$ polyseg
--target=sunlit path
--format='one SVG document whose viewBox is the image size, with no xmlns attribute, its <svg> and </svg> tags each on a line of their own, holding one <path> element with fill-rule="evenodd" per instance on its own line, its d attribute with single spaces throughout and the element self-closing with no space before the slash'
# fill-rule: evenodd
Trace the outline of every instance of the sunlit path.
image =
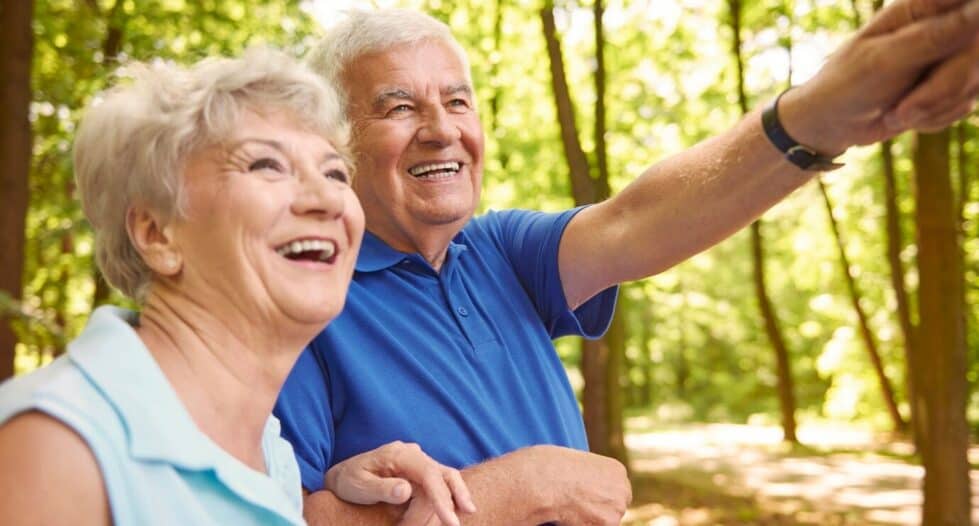
<svg viewBox="0 0 979 526">
<path fill-rule="evenodd" d="M 780 442 L 781 434 L 779 427 L 724 424 L 689 424 L 648 431 L 648 423 L 640 419 L 631 419 L 629 425 L 637 431 L 626 436 L 632 455 L 635 501 L 623 524 L 664 526 L 668 525 L 749 524 L 776 525 L 918 525 L 920 520 L 922 468 L 909 460 L 910 447 L 906 442 L 880 443 L 870 432 L 847 427 L 805 426 L 800 429 L 800 440 L 808 446 L 794 452 Z M 972 470 L 973 502 L 979 502 L 979 471 Z M 979 459 L 979 448 L 973 447 L 969 454 L 974 466 Z M 973 521 L 979 521 L 979 510 L 974 506 Z"/>
</svg>

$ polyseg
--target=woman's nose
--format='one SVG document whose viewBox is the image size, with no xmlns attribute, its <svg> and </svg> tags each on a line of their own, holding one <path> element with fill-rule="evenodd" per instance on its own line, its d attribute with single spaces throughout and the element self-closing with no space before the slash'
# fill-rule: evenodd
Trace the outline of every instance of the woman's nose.
<svg viewBox="0 0 979 526">
<path fill-rule="evenodd" d="M 296 197 L 293 202 L 293 211 L 297 214 L 313 214 L 333 218 L 341 216 L 344 212 L 345 203 L 344 194 L 348 183 L 329 178 L 317 170 L 308 169 L 301 175 Z"/>
</svg>

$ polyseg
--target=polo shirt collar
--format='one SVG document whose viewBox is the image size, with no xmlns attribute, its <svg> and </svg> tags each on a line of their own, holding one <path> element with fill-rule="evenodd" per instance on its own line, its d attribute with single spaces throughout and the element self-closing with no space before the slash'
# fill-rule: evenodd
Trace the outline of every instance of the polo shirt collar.
<svg viewBox="0 0 979 526">
<path fill-rule="evenodd" d="M 389 268 L 407 259 L 417 259 L 421 262 L 425 261 L 420 255 L 401 252 L 391 247 L 380 238 L 369 231 L 365 231 L 355 268 L 357 272 L 375 272 Z M 447 262 L 457 257 L 468 249 L 466 245 L 460 242 L 465 234 L 460 233 L 449 243 L 447 255 Z"/>
<path fill-rule="evenodd" d="M 213 442 L 198 428 L 148 349 L 132 327 L 139 315 L 135 312 L 112 306 L 102 306 L 95 310 L 81 335 L 67 346 L 68 358 L 79 368 L 114 407 L 126 430 L 130 455 L 135 459 L 165 462 L 186 470 L 196 471 L 213 470 L 226 486 L 253 503 L 282 515 L 295 518 L 296 510 L 283 509 L 272 496 L 258 492 L 243 477 L 257 481 L 252 477 L 269 478 L 247 467 Z M 271 431 L 278 437 L 279 421 L 270 415 L 266 423 L 263 444 L 267 463 L 271 461 L 268 437 Z"/>
<path fill-rule="evenodd" d="M 190 469 L 202 469 L 210 465 L 197 442 L 193 440 L 200 432 L 143 342 L 131 326 L 137 319 L 136 313 L 107 305 L 96 310 L 82 334 L 68 346 L 69 357 L 105 395 L 115 407 L 126 427 L 131 454 L 137 458 L 167 461 Z"/>
</svg>

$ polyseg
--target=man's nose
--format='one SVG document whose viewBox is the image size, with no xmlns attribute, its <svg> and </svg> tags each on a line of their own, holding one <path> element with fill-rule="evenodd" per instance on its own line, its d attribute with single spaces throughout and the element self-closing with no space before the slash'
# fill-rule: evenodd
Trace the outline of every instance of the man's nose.
<svg viewBox="0 0 979 526">
<path fill-rule="evenodd" d="M 443 147 L 457 140 L 461 137 L 461 131 L 453 121 L 447 110 L 440 105 L 424 113 L 424 120 L 417 134 L 418 140 L 422 143 Z"/>
</svg>

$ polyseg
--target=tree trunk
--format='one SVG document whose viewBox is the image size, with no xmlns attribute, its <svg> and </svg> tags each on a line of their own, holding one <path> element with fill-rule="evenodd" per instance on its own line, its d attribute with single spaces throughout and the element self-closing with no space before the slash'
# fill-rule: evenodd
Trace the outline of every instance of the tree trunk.
<svg viewBox="0 0 979 526">
<path fill-rule="evenodd" d="M 622 382 L 626 335 L 625 313 L 627 306 L 624 291 L 618 296 L 614 317 L 605 338 L 609 351 L 606 366 L 606 398 L 608 434 L 608 449 L 606 454 L 621 461 L 624 465 L 629 466 L 628 453 L 624 443 Z M 593 180 L 595 203 L 610 197 L 609 172 L 607 159 L 605 102 L 606 80 L 603 19 L 604 11 L 603 0 L 594 0 L 593 10 L 596 62 L 596 68 L 594 79 L 596 93 L 594 130 L 597 177 Z"/>
<path fill-rule="evenodd" d="M 852 305 L 857 317 L 860 330 L 860 334 L 879 383 L 883 400 L 888 410 L 894 430 L 899 433 L 903 433 L 907 430 L 905 423 L 898 409 L 894 392 L 890 380 L 886 375 L 874 336 L 869 326 L 868 318 L 860 303 L 861 295 L 856 285 L 837 221 L 834 214 L 833 206 L 823 181 L 821 177 L 817 177 L 817 183 L 823 198 L 831 228 L 838 251 L 842 271 Z"/>
<path fill-rule="evenodd" d="M 584 420 L 591 450 L 597 453 L 614 457 L 629 466 L 622 428 L 622 401 L 620 383 L 625 337 L 621 308 L 617 303 L 616 314 L 606 335 L 601 341 L 583 341 L 581 366 L 585 384 L 582 398 Z M 571 99 L 553 14 L 553 4 L 548 2 L 540 12 L 550 65 L 553 92 L 560 126 L 562 144 L 568 164 L 572 193 L 576 205 L 595 203 L 608 197 L 609 189 L 604 147 L 604 100 L 600 97 L 596 102 L 596 115 L 601 115 L 601 120 L 596 122 L 596 136 L 602 139 L 596 143 L 599 171 L 597 179 L 591 176 L 587 157 L 580 143 L 573 104 Z M 596 75 L 596 84 L 601 86 L 599 96 L 604 94 L 604 61 L 600 44 L 597 49 L 600 67 Z M 601 42 L 601 4 L 596 5 L 596 42 Z"/>
<path fill-rule="evenodd" d="M 29 201 L 29 179 L 32 144 L 29 110 L 31 99 L 31 65 L 33 53 L 33 1 L 14 1 L 5 3 L 0 10 L 0 20 L 4 29 L 0 34 L 3 85 L 0 124 L 0 222 L 0 290 L 18 302 L 21 298 L 25 240 L 26 217 Z M 17 338 L 7 318 L 0 318 L 0 381 L 13 375 L 15 350 Z"/>
<path fill-rule="evenodd" d="M 890 270 L 891 285 L 896 297 L 898 319 L 904 341 L 905 369 L 905 379 L 910 411 L 910 427 L 915 448 L 920 455 L 923 446 L 919 438 L 924 434 L 918 423 L 918 414 L 922 409 L 924 401 L 916 389 L 914 377 L 911 370 L 914 357 L 915 332 L 911 315 L 911 304 L 907 290 L 903 263 L 900 254 L 904 244 L 900 223 L 900 212 L 897 205 L 897 193 L 895 172 L 891 140 L 881 142 L 882 173 L 885 183 L 885 215 L 887 238 L 887 257 Z"/>
<path fill-rule="evenodd" d="M 777 388 L 782 418 L 783 440 L 794 443 L 798 443 L 796 432 L 794 385 L 792 377 L 789 353 L 780 328 L 779 323 L 767 290 L 764 261 L 764 242 L 761 230 L 761 218 L 751 224 L 751 246 L 754 286 L 767 337 L 774 351 L 776 360 Z M 730 12 L 730 22 L 733 34 L 732 55 L 735 61 L 737 73 L 737 89 L 739 105 L 742 115 L 748 114 L 748 105 L 744 82 L 745 76 L 742 52 L 741 21 L 742 5 L 740 0 L 728 0 Z"/>
<path fill-rule="evenodd" d="M 920 291 L 920 321 L 912 370 L 924 399 L 924 410 L 919 414 L 924 432 L 923 464 L 925 468 L 923 518 L 923 525 L 969 525 L 971 515 L 969 468 L 967 457 L 968 433 L 965 412 L 967 386 L 966 377 L 966 351 L 962 297 L 962 270 L 958 244 L 956 211 L 949 167 L 949 131 L 934 134 L 918 134 L 914 158 L 916 190 L 916 214 Z"/>
<path fill-rule="evenodd" d="M 546 2 L 545 7 L 540 11 L 549 60 L 552 89 L 559 123 L 562 146 L 568 166 L 572 196 L 576 205 L 596 202 L 595 186 L 591 177 L 588 161 L 579 139 L 575 113 L 567 82 L 560 45 L 557 37 L 552 2 Z"/>
<path fill-rule="evenodd" d="M 751 245 L 753 261 L 753 273 L 756 295 L 763 318 L 765 331 L 775 353 L 776 360 L 777 388 L 782 416 L 783 440 L 794 443 L 798 443 L 796 431 L 794 385 L 787 346 L 782 335 L 778 320 L 767 292 L 764 264 L 764 245 L 761 230 L 761 219 L 751 223 Z"/>
</svg>

